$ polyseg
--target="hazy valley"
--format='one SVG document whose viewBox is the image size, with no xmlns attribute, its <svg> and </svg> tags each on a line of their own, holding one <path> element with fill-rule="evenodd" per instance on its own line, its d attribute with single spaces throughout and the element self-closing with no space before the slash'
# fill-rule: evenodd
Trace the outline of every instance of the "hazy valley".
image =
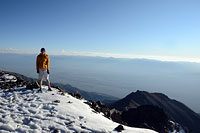
<svg viewBox="0 0 200 133">
<path fill-rule="evenodd" d="M 56 82 L 65 84 L 69 84 L 82 90 L 93 92 L 97 92 L 104 93 L 117 97 L 121 98 L 130 93 L 134 91 L 139 90 L 164 93 L 170 97 L 178 100 L 184 103 L 195 111 L 200 113 L 199 102 L 200 98 L 198 97 L 200 82 L 199 83 L 200 75 L 200 64 L 196 63 L 178 62 L 163 62 L 154 60 L 138 59 L 120 59 L 112 58 L 92 57 L 70 56 L 50 56 L 50 64 L 51 82 Z M 37 78 L 35 67 L 35 59 L 37 55 L 8 54 L 1 54 L 0 59 L 0 69 L 5 70 L 17 72 L 25 75 L 31 77 Z"/>
</svg>

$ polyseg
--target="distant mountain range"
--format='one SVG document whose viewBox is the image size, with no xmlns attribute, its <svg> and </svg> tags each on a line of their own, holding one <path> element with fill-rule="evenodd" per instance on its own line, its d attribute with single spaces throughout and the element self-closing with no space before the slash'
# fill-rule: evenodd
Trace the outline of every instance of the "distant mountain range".
<svg viewBox="0 0 200 133">
<path fill-rule="evenodd" d="M 89 92 L 79 89 L 75 87 L 70 86 L 72 85 L 66 84 L 56 83 L 52 83 L 52 85 L 57 86 L 67 91 L 68 92 L 73 93 L 77 91 L 87 100 L 97 101 L 101 101 L 112 102 L 119 100 L 119 98 L 109 95 L 102 93 L 93 92 Z"/>
<path fill-rule="evenodd" d="M 144 91 L 136 91 L 138 92 L 133 92 L 122 99 L 117 101 L 110 105 L 109 104 L 110 108 L 114 108 L 121 111 L 126 110 L 128 110 L 132 108 L 136 108 L 143 105 L 152 105 L 157 106 L 163 109 L 169 117 L 172 120 L 182 125 L 183 126 L 188 128 L 190 132 L 199 133 L 200 131 L 200 116 L 182 103 L 178 101 L 171 99 L 165 95 L 161 93 L 151 93 Z"/>
<path fill-rule="evenodd" d="M 102 93 L 93 92 L 89 92 L 79 89 L 68 84 L 56 83 L 51 83 L 52 86 L 57 86 L 61 88 L 70 93 L 73 93 L 77 91 L 87 100 L 98 101 L 106 101 L 104 102 L 109 103 L 119 100 L 119 98 L 106 94 Z M 9 72 L 7 73 L 11 73 L 11 74 L 21 78 L 26 81 L 29 82 L 34 82 L 39 80 L 37 79 L 28 77 L 18 73 L 13 72 Z"/>
</svg>

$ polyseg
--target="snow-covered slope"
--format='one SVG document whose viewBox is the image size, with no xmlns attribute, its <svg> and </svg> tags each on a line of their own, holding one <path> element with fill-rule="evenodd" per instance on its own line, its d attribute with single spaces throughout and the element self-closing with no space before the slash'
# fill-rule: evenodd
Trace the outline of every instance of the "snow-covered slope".
<svg viewBox="0 0 200 133">
<path fill-rule="evenodd" d="M 28 133 L 35 132 L 64 132 L 62 133 L 69 132 L 117 132 L 114 130 L 119 124 L 112 121 L 98 113 L 96 113 L 88 106 L 90 105 L 84 104 L 85 100 L 80 100 L 75 98 L 68 94 L 60 95 L 56 89 L 52 88 L 54 91 L 46 91 L 48 87 L 44 86 L 44 91 L 39 93 L 38 93 L 37 89 L 33 90 L 27 90 L 23 87 L 15 89 L 7 90 L 0 90 L 0 133 L 7 132 L 30 132 Z M 146 129 L 134 128 L 124 126 L 125 130 L 121 132 L 140 133 L 154 133 L 155 131 L 150 130 Z"/>
</svg>

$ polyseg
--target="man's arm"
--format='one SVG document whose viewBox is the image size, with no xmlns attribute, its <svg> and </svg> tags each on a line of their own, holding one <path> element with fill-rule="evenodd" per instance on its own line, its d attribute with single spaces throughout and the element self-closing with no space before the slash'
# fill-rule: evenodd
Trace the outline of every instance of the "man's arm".
<svg viewBox="0 0 200 133">
<path fill-rule="evenodd" d="M 47 72 L 49 75 L 49 56 L 47 56 Z"/>
<path fill-rule="evenodd" d="M 39 72 L 39 59 L 37 55 L 36 64 L 36 68 L 38 74 Z"/>
</svg>

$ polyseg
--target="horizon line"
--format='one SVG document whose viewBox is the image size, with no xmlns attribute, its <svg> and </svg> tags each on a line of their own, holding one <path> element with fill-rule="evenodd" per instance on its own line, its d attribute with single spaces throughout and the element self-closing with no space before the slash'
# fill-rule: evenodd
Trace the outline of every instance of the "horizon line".
<svg viewBox="0 0 200 133">
<path fill-rule="evenodd" d="M 121 54 L 109 53 L 93 52 L 89 52 L 71 51 L 67 51 L 63 50 L 57 51 L 53 51 L 49 50 L 47 53 L 49 54 L 47 55 L 60 56 L 80 56 L 97 57 L 111 58 L 128 59 L 145 59 L 161 61 L 166 62 L 185 62 L 196 63 L 200 63 L 200 59 L 194 58 L 188 58 L 178 57 L 166 56 L 162 56 L 144 55 L 139 55 Z M 0 48 L 0 53 L 3 54 L 37 54 L 40 52 L 37 50 L 26 50 L 11 48 Z"/>
</svg>

